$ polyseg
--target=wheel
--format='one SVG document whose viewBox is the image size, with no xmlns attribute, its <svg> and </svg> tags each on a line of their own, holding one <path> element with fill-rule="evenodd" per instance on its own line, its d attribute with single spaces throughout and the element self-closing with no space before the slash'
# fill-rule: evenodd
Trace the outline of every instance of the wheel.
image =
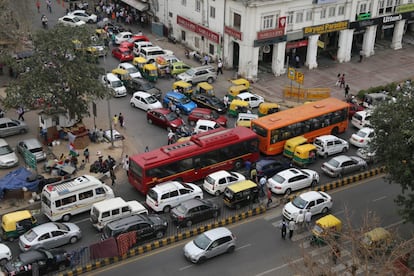
<svg viewBox="0 0 414 276">
<path fill-rule="evenodd" d="M 76 243 L 78 239 L 76 236 L 72 236 L 74 237 L 71 237 L 69 242 L 72 244 Z"/>
<path fill-rule="evenodd" d="M 207 82 L 210 84 L 214 82 L 214 79 L 210 77 L 210 78 L 207 79 Z"/>
<path fill-rule="evenodd" d="M 191 227 L 193 223 L 191 222 L 193 221 L 189 220 L 186 222 L 186 226 L 189 227 Z"/>
<path fill-rule="evenodd" d="M 242 160 L 237 160 L 234 165 L 234 169 L 238 170 L 242 168 L 243 164 Z"/>
<path fill-rule="evenodd" d="M 349 150 L 347 149 L 349 148 L 345 147 L 342 149 L 342 153 L 345 153 Z"/>
<path fill-rule="evenodd" d="M 71 216 L 70 214 L 67 214 L 62 217 L 62 221 L 67 222 L 70 220 Z"/>
<path fill-rule="evenodd" d="M 312 187 L 316 185 L 318 183 L 316 182 L 318 181 L 314 180 L 312 181 L 310 186 Z"/>
<path fill-rule="evenodd" d="M 218 215 L 218 211 L 215 211 L 213 214 L 213 218 L 217 218 L 219 214 Z"/>
<path fill-rule="evenodd" d="M 227 253 L 233 253 L 235 249 L 235 248 L 236 247 L 232 246 L 227 249 Z"/>
<path fill-rule="evenodd" d="M 290 195 L 291 193 L 291 189 L 289 188 L 285 191 L 285 195 Z"/>
<path fill-rule="evenodd" d="M 148 123 L 150 124 L 154 124 L 153 123 L 152 119 L 148 119 Z"/>
<path fill-rule="evenodd" d="M 20 132 L 20 134 L 22 134 L 26 133 L 26 130 L 25 129 L 21 129 Z"/>
<path fill-rule="evenodd" d="M 132 102 L 130 103 L 131 107 L 136 108 L 135 104 Z"/>
<path fill-rule="evenodd" d="M 205 262 L 206 261 L 206 257 L 202 256 L 203 257 L 200 257 L 196 263 L 200 264 Z"/>
<path fill-rule="evenodd" d="M 8 241 L 12 242 L 16 239 L 14 237 L 10 237 L 9 236 Z"/>
<path fill-rule="evenodd" d="M 92 24 L 90 23 L 94 23 L 93 20 L 89 19 L 87 23 Z"/>
<path fill-rule="evenodd" d="M 323 209 L 321 213 L 324 214 L 328 213 L 329 209 L 327 207 L 323 208 Z"/>
<path fill-rule="evenodd" d="M 171 209 L 172 208 L 168 205 L 164 207 L 163 210 L 164 213 L 169 213 Z"/>
<path fill-rule="evenodd" d="M 0 260 L 0 265 L 3 266 L 7 263 L 7 259 L 5 258 L 4 258 Z"/>
<path fill-rule="evenodd" d="M 161 239 L 164 235 L 165 234 L 161 231 L 157 231 L 159 232 L 156 232 L 155 236 L 157 239 Z"/>
<path fill-rule="evenodd" d="M 195 125 L 195 121 L 189 121 L 190 126 L 194 127 Z"/>
<path fill-rule="evenodd" d="M 215 193 L 215 196 L 219 196 L 220 195 L 220 191 L 218 189 Z"/>
<path fill-rule="evenodd" d="M 365 171 L 367 168 L 367 166 L 362 166 L 364 167 L 361 167 L 360 171 Z"/>
<path fill-rule="evenodd" d="M 324 159 L 328 158 L 328 153 L 325 153 L 323 156 Z"/>
</svg>

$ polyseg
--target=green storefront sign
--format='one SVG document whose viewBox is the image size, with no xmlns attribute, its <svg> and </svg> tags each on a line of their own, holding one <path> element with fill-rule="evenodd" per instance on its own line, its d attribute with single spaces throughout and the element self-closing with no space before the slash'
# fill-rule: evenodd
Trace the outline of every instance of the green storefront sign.
<svg viewBox="0 0 414 276">
<path fill-rule="evenodd" d="M 371 13 L 363 13 L 358 15 L 357 14 L 357 19 L 358 21 L 370 19 L 371 17 Z"/>
</svg>

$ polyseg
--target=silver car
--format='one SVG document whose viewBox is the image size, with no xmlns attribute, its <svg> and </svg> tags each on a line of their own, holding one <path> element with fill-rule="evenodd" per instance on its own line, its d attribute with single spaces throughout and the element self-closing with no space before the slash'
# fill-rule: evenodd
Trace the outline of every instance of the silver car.
<svg viewBox="0 0 414 276">
<path fill-rule="evenodd" d="M 13 135 L 18 134 L 23 134 L 27 132 L 28 131 L 28 127 L 25 122 L 12 119 L 8 118 L 0 118 L 0 137 L 4 137 Z"/>
<path fill-rule="evenodd" d="M 324 173 L 331 177 L 341 177 L 345 174 L 357 171 L 364 171 L 367 167 L 367 162 L 363 159 L 357 156 L 351 156 L 341 155 L 333 158 L 327 162 L 323 163 L 321 168 Z"/>
<path fill-rule="evenodd" d="M 19 160 L 12 148 L 9 145 L 4 139 L 0 139 L 0 168 L 10 168 L 18 165 Z"/>
<path fill-rule="evenodd" d="M 204 66 L 196 67 L 190 69 L 183 73 L 179 74 L 176 78 L 177 80 L 181 80 L 189 83 L 194 84 L 201 82 L 205 82 L 212 83 L 216 80 L 217 76 L 217 74 L 214 67 L 209 65 Z"/>
<path fill-rule="evenodd" d="M 19 237 L 19 246 L 22 251 L 26 251 L 34 249 L 42 248 L 49 249 L 54 248 L 70 243 L 72 244 L 77 242 L 81 237 L 81 230 L 76 224 L 72 223 L 64 223 L 50 222 L 42 224 L 31 229 L 24 234 Z"/>
<path fill-rule="evenodd" d="M 184 254 L 186 258 L 190 261 L 194 263 L 201 263 L 208 259 L 224 253 L 231 253 L 235 250 L 236 244 L 236 238 L 228 228 L 223 227 L 219 227 L 205 232 L 196 237 L 193 241 L 191 241 L 185 245 L 184 250 Z"/>
</svg>

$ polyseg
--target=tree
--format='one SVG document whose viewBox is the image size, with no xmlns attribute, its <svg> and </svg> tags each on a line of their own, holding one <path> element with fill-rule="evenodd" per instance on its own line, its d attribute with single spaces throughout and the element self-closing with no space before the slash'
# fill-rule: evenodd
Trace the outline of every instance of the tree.
<svg viewBox="0 0 414 276">
<path fill-rule="evenodd" d="M 86 49 L 91 43 L 91 31 L 87 27 L 75 28 L 58 25 L 49 30 L 40 30 L 33 36 L 34 52 L 33 56 L 20 60 L 14 61 L 11 65 L 15 72 L 16 77 L 6 90 L 7 96 L 4 103 L 6 108 L 21 106 L 29 107 L 38 106 L 43 108 L 62 109 L 67 110 L 71 118 L 81 118 L 89 113 L 89 105 L 91 101 L 109 97 L 110 93 L 98 79 L 104 71 L 95 62 L 91 62 L 91 54 Z"/>
<path fill-rule="evenodd" d="M 391 100 L 375 108 L 372 116 L 370 122 L 375 130 L 376 135 L 373 141 L 373 147 L 379 160 L 383 161 L 386 167 L 388 175 L 387 178 L 390 183 L 398 183 L 402 188 L 402 193 L 396 199 L 397 204 L 401 207 L 400 212 L 403 218 L 407 221 L 414 222 L 414 121 L 414 102 L 412 98 L 414 88 L 407 82 L 401 89 L 395 93 L 395 100 Z"/>
</svg>

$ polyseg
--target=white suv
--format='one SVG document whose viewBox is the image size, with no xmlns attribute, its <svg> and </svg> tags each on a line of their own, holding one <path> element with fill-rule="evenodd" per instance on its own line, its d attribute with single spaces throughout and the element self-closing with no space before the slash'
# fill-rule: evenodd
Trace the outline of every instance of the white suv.
<svg viewBox="0 0 414 276">
<path fill-rule="evenodd" d="M 150 189 L 146 197 L 146 204 L 156 212 L 162 212 L 168 213 L 172 208 L 189 199 L 196 198 L 203 199 L 203 192 L 200 187 L 194 184 L 175 181 L 169 181 L 157 185 Z"/>
<path fill-rule="evenodd" d="M 283 209 L 283 217 L 289 220 L 295 220 L 300 211 L 306 212 L 309 209 L 312 214 L 312 216 L 320 213 L 325 214 L 332 208 L 333 202 L 331 196 L 324 192 L 318 191 L 310 191 L 301 194 L 292 201 L 286 204 Z"/>
<path fill-rule="evenodd" d="M 333 155 L 339 153 L 344 153 L 348 151 L 349 147 L 349 143 L 346 141 L 340 138 L 333 135 L 324 135 L 316 138 L 313 143 L 317 149 L 317 154 L 322 157 L 326 158 L 331 155 Z"/>
<path fill-rule="evenodd" d="M 177 75 L 176 79 L 184 81 L 193 84 L 201 82 L 205 82 L 212 83 L 216 80 L 217 76 L 216 69 L 212 66 L 208 65 L 206 66 L 194 67 L 181 74 Z"/>
</svg>

